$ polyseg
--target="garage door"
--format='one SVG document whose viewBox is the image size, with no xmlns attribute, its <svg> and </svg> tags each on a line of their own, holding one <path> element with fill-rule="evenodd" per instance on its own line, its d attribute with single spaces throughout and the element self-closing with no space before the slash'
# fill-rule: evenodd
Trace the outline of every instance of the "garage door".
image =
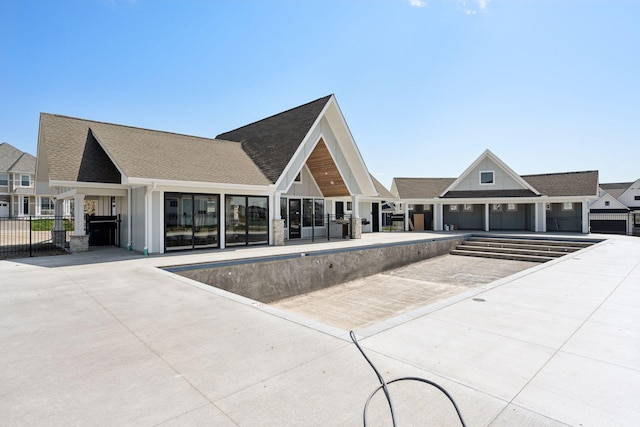
<svg viewBox="0 0 640 427">
<path fill-rule="evenodd" d="M 9 204 L 8 202 L 0 201 L 0 218 L 5 217 L 9 217 Z"/>
<path fill-rule="evenodd" d="M 627 221 L 623 220 L 591 220 L 590 224 L 592 233 L 620 234 L 626 234 L 627 225 Z"/>
</svg>

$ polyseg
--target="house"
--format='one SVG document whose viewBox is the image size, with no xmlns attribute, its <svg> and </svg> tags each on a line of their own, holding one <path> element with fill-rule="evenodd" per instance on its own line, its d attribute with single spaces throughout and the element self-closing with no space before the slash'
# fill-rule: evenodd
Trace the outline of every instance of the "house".
<svg viewBox="0 0 640 427">
<path fill-rule="evenodd" d="M 599 198 L 592 203 L 590 207 L 590 219 L 591 231 L 597 233 L 601 233 L 635 235 L 640 235 L 640 179 L 634 182 L 614 183 L 604 183 L 599 185 Z"/>
<path fill-rule="evenodd" d="M 36 161 L 35 157 L 14 147 L 5 142 L 0 144 L 0 218 L 22 218 L 32 216 L 42 216 L 53 215 L 54 211 L 52 199 L 49 194 L 42 194 L 36 193 L 35 179 Z"/>
<path fill-rule="evenodd" d="M 514 230 L 540 232 L 589 232 L 589 204 L 598 197 L 598 171 L 556 173 L 535 175 L 519 175 L 487 149 L 458 178 L 393 178 L 391 192 L 395 195 L 405 217 L 405 229 L 421 230 L 426 229 L 439 231 L 453 229 L 495 231 Z"/>
<path fill-rule="evenodd" d="M 330 95 L 220 135 L 214 139 L 191 136 L 50 114 L 41 113 L 39 126 L 37 180 L 50 188 L 55 197 L 55 211 L 62 209 L 63 200 L 73 200 L 76 207 L 91 201 L 94 215 L 85 216 L 81 209 L 76 209 L 71 248 L 76 251 L 85 250 L 91 242 L 91 225 L 85 233 L 85 220 L 92 221 L 94 216 L 102 221 L 114 220 L 118 225 L 116 242 L 131 249 L 149 253 L 206 248 L 222 248 L 260 244 L 283 245 L 285 240 L 331 235 L 332 230 L 348 230 L 348 237 L 359 238 L 362 232 L 379 232 L 381 215 L 380 202 L 392 195 L 370 175 L 334 96 Z"/>
</svg>

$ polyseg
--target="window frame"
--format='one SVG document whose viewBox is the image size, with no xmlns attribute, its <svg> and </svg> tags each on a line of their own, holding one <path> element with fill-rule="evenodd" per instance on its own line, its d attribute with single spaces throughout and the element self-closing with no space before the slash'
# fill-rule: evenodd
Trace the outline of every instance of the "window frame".
<svg viewBox="0 0 640 427">
<path fill-rule="evenodd" d="M 491 170 L 486 170 L 484 171 L 480 171 L 479 174 L 479 185 L 483 186 L 490 185 L 495 185 L 495 171 Z M 483 175 L 485 175 L 486 174 L 490 174 L 491 178 L 490 182 L 483 182 Z"/>
<path fill-rule="evenodd" d="M 20 187 L 24 188 L 28 188 L 31 187 L 32 180 L 31 179 L 31 175 L 27 174 L 20 174 Z M 24 178 L 26 177 L 28 181 L 28 185 L 24 185 Z"/>
<path fill-rule="evenodd" d="M 9 174 L 0 174 L 0 186 L 5 187 L 5 186 L 8 187 L 9 185 Z M 3 180 L 2 177 L 5 177 Z M 4 184 L 2 183 L 4 180 Z"/>
</svg>

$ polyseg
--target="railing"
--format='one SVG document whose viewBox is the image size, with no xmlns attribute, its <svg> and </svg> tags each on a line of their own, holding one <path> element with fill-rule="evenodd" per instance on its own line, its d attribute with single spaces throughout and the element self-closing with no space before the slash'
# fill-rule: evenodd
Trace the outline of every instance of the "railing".
<svg viewBox="0 0 640 427">
<path fill-rule="evenodd" d="M 73 218 L 68 216 L 58 216 L 36 217 L 31 216 L 20 218 L 0 218 L 0 258 L 10 258 L 62 253 L 66 253 L 70 236 L 74 228 Z"/>
</svg>

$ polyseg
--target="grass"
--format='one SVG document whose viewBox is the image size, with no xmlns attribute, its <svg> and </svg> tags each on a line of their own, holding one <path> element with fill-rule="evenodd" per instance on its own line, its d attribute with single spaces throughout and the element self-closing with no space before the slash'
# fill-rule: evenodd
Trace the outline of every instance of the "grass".
<svg viewBox="0 0 640 427">
<path fill-rule="evenodd" d="M 54 219 L 36 219 L 31 221 L 31 231 L 48 231 L 54 229 Z M 73 221 L 64 218 L 63 223 L 63 227 L 65 231 L 72 231 L 74 228 Z"/>
</svg>

